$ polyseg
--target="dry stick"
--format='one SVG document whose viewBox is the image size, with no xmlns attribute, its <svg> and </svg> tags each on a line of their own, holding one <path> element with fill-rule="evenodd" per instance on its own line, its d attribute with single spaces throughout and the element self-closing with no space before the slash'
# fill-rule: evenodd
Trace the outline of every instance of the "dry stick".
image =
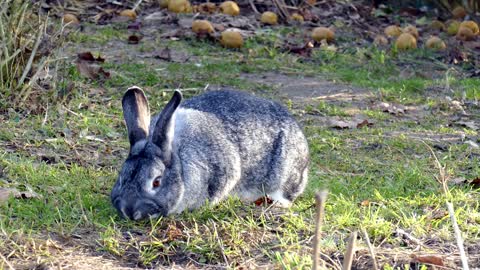
<svg viewBox="0 0 480 270">
<path fill-rule="evenodd" d="M 464 248 L 463 243 L 463 239 L 461 235 L 461 232 L 458 226 L 458 224 L 455 217 L 455 213 L 453 208 L 453 204 L 450 202 L 446 202 L 447 207 L 452 223 L 458 248 L 459 250 L 463 270 L 469 270 L 468 261 Z"/>
<path fill-rule="evenodd" d="M 357 233 L 356 231 L 353 231 L 350 236 L 349 241 L 347 247 L 346 253 L 344 259 L 342 270 L 350 270 L 352 265 L 354 252 L 355 247 L 356 243 Z"/>
<path fill-rule="evenodd" d="M 313 245 L 313 270 L 325 269 L 325 265 L 323 259 L 320 264 L 319 258 L 320 248 L 321 230 L 324 213 L 324 209 L 326 200 L 328 193 L 325 189 L 315 194 L 316 206 L 316 222 L 315 235 Z"/>
<path fill-rule="evenodd" d="M 0 256 L 1 258 L 9 268 L 10 269 L 15 269 L 11 263 L 0 253 Z"/>
<path fill-rule="evenodd" d="M 253 11 L 257 14 L 261 14 L 260 13 L 257 9 L 253 1 L 255 0 L 249 0 L 249 2 Z"/>
<path fill-rule="evenodd" d="M 286 6 L 285 2 L 282 0 L 273 0 L 273 1 L 275 5 L 278 9 L 279 13 L 279 15 L 285 19 L 288 19 L 289 13 L 286 11 L 284 7 Z"/>
<path fill-rule="evenodd" d="M 142 2 L 144 0 L 138 0 L 132 9 L 132 11 L 135 11 Z"/>
<path fill-rule="evenodd" d="M 463 240 L 455 215 L 454 209 L 452 203 L 448 201 L 449 195 L 450 195 L 447 184 L 447 180 L 444 167 L 442 167 L 438 159 L 433 150 L 429 145 L 422 141 L 427 147 L 435 158 L 436 164 L 439 170 L 440 176 L 438 180 L 442 185 L 443 190 L 447 199 L 446 203 L 450 218 L 451 218 L 452 224 L 460 255 L 462 264 L 462 270 L 469 270 L 468 261 L 464 248 L 463 244 Z"/>
<path fill-rule="evenodd" d="M 228 260 L 225 254 L 225 249 L 218 234 L 217 227 L 216 229 L 216 224 L 215 222 L 211 222 L 213 223 L 214 231 L 215 234 L 219 245 L 221 250 L 221 253 L 223 257 L 224 261 L 226 265 L 226 268 L 228 268 L 229 264 Z"/>
<path fill-rule="evenodd" d="M 374 252 L 374 249 L 370 241 L 369 236 L 365 228 L 362 228 L 362 232 L 364 237 L 364 239 L 367 245 L 368 249 L 373 261 L 373 266 L 374 270 L 378 270 L 379 269 L 377 263 Z"/>
<path fill-rule="evenodd" d="M 23 83 L 27 76 L 30 71 L 31 68 L 38 49 L 40 45 L 42 40 L 44 30 L 42 28 L 40 32 L 39 31 L 36 42 L 31 52 L 29 59 L 22 75 L 18 82 L 18 85 L 23 85 Z M 46 23 L 45 21 L 45 25 L 46 27 Z"/>
</svg>

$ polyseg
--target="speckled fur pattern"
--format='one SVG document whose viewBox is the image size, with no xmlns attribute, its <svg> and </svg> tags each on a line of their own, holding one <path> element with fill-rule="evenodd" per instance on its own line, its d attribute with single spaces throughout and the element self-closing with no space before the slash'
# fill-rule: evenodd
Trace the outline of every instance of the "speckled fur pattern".
<svg viewBox="0 0 480 270">
<path fill-rule="evenodd" d="M 133 86 L 126 93 L 122 102 L 131 145 L 129 155 L 124 164 L 111 194 L 112 202 L 122 215 L 134 219 L 139 219 L 151 216 L 163 216 L 202 206 L 206 201 L 215 204 L 229 196 L 237 196 L 244 201 L 251 202 L 265 195 L 269 196 L 281 206 L 288 207 L 304 190 L 307 182 L 309 157 L 307 141 L 300 127 L 285 107 L 275 102 L 242 92 L 229 90 L 211 91 L 184 101 L 180 105 L 181 95 L 178 91 L 160 114 L 153 117 L 150 123 L 144 123 L 149 117 L 148 104 L 142 90 Z"/>
</svg>

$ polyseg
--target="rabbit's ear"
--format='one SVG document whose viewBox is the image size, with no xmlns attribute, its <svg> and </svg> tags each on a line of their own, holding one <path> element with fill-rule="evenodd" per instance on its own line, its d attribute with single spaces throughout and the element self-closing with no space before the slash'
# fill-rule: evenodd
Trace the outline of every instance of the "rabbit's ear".
<svg viewBox="0 0 480 270">
<path fill-rule="evenodd" d="M 129 139 L 131 147 L 137 142 L 143 139 L 147 138 L 149 132 L 150 116 L 149 107 L 147 99 L 144 93 L 139 87 L 133 86 L 128 89 L 124 95 L 122 101 L 123 112 L 125 121 L 127 126 L 128 134 Z"/>
<path fill-rule="evenodd" d="M 152 136 L 152 142 L 156 145 L 161 149 L 164 161 L 169 162 L 171 155 L 175 124 L 175 112 L 177 108 L 180 104 L 182 99 L 182 95 L 180 91 L 175 91 L 173 96 L 163 110 L 159 116 L 154 128 Z"/>
</svg>

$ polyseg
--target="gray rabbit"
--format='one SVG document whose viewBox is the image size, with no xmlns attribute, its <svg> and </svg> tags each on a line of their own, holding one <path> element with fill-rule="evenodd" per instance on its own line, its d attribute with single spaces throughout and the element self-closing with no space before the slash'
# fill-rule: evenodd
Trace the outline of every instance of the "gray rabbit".
<svg viewBox="0 0 480 270">
<path fill-rule="evenodd" d="M 124 216 L 135 220 L 172 214 L 200 207 L 207 201 L 215 204 L 231 195 L 237 196 L 244 201 L 253 201 L 266 195 L 281 207 L 289 207 L 293 200 L 303 192 L 307 183 L 309 157 L 307 141 L 301 129 L 287 109 L 277 103 L 242 92 L 229 90 L 211 91 L 184 101 L 180 92 L 176 91 L 161 113 L 151 120 L 147 98 L 139 87 L 130 87 L 124 95 L 122 103 L 130 144 L 130 151 L 111 193 L 111 200 L 116 209 Z"/>
</svg>

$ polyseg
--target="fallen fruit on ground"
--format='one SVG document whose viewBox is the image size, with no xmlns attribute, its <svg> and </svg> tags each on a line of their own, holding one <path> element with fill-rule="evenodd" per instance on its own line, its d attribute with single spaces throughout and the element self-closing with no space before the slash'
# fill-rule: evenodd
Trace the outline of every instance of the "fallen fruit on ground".
<svg viewBox="0 0 480 270">
<path fill-rule="evenodd" d="M 241 48 L 243 45 L 243 38 L 241 34 L 239 32 L 231 30 L 225 30 L 221 35 L 221 39 L 220 41 L 223 46 L 229 48 Z"/>
<path fill-rule="evenodd" d="M 441 50 L 442 50 L 446 49 L 446 45 L 444 41 L 438 37 L 434 36 L 433 36 L 429 38 L 426 43 L 426 47 L 430 49 Z"/>
<path fill-rule="evenodd" d="M 417 42 L 415 38 L 412 34 L 408 33 L 402 33 L 397 39 L 395 43 L 395 47 L 396 46 L 398 50 L 404 50 L 413 49 L 417 48 Z"/>
<path fill-rule="evenodd" d="M 274 12 L 266 11 L 261 16 L 261 22 L 265 24 L 272 25 L 276 25 L 278 22 L 278 17 Z"/>
<path fill-rule="evenodd" d="M 451 20 L 453 21 L 449 21 L 447 28 L 447 33 L 450 35 L 456 35 L 458 31 L 460 26 L 460 22 L 455 20 Z"/>
<path fill-rule="evenodd" d="M 418 31 L 416 27 L 412 25 L 410 25 L 406 26 L 403 30 L 403 33 L 409 33 L 415 37 L 417 39 L 418 39 L 419 35 Z"/>
<path fill-rule="evenodd" d="M 236 16 L 240 14 L 240 9 L 236 2 L 232 1 L 224 1 L 219 7 L 220 12 L 228 15 L 235 16 Z"/>
<path fill-rule="evenodd" d="M 194 20 L 192 24 L 192 31 L 198 35 L 202 35 L 209 34 L 214 32 L 214 28 L 210 22 L 206 20 Z"/>
<path fill-rule="evenodd" d="M 168 8 L 169 0 L 159 0 L 160 9 L 161 8 L 163 9 Z"/>
<path fill-rule="evenodd" d="M 392 37 L 398 37 L 402 32 L 402 30 L 399 26 L 395 25 L 389 25 L 391 26 L 387 26 L 384 30 L 384 32 L 387 36 Z"/>
<path fill-rule="evenodd" d="M 473 21 L 469 20 L 470 21 L 465 21 L 461 22 L 459 27 L 465 27 L 470 29 L 471 31 L 472 29 L 473 34 L 476 35 L 479 33 L 479 27 L 477 23 Z"/>
<path fill-rule="evenodd" d="M 445 24 L 442 22 L 438 20 L 434 20 L 430 23 L 429 28 L 432 30 L 444 31 L 446 28 Z"/>
<path fill-rule="evenodd" d="M 136 19 L 137 15 L 135 11 L 130 9 L 125 10 L 121 11 L 119 15 L 123 17 L 126 17 L 131 19 L 134 20 Z"/>
<path fill-rule="evenodd" d="M 63 19 L 63 23 L 65 24 L 69 23 L 74 24 L 79 24 L 79 20 L 78 19 L 75 15 L 67 13 L 68 14 L 64 14 Z"/>
<path fill-rule="evenodd" d="M 467 14 L 465 10 L 462 6 L 457 6 L 459 7 L 454 8 L 452 11 L 453 18 L 458 19 L 463 19 Z"/>
<path fill-rule="evenodd" d="M 457 35 L 456 33 L 456 38 L 463 41 L 470 41 L 474 39 L 475 37 L 475 35 L 471 29 L 467 27 L 460 27 L 458 30 Z"/>
<path fill-rule="evenodd" d="M 168 3 L 168 10 L 175 13 L 187 13 L 191 11 L 192 9 L 190 2 L 187 0 L 169 0 Z"/>
<path fill-rule="evenodd" d="M 388 40 L 385 36 L 381 35 L 377 35 L 374 39 L 374 44 L 379 46 L 383 46 L 388 45 Z"/>
<path fill-rule="evenodd" d="M 330 29 L 325 27 L 317 27 L 313 29 L 312 33 L 312 37 L 315 41 L 319 42 L 323 40 L 325 40 L 328 42 L 329 42 L 333 41 L 335 36 L 334 32 Z"/>
<path fill-rule="evenodd" d="M 290 20 L 301 22 L 305 21 L 304 20 L 303 16 L 298 13 L 293 13 L 290 18 L 292 19 Z"/>
</svg>

